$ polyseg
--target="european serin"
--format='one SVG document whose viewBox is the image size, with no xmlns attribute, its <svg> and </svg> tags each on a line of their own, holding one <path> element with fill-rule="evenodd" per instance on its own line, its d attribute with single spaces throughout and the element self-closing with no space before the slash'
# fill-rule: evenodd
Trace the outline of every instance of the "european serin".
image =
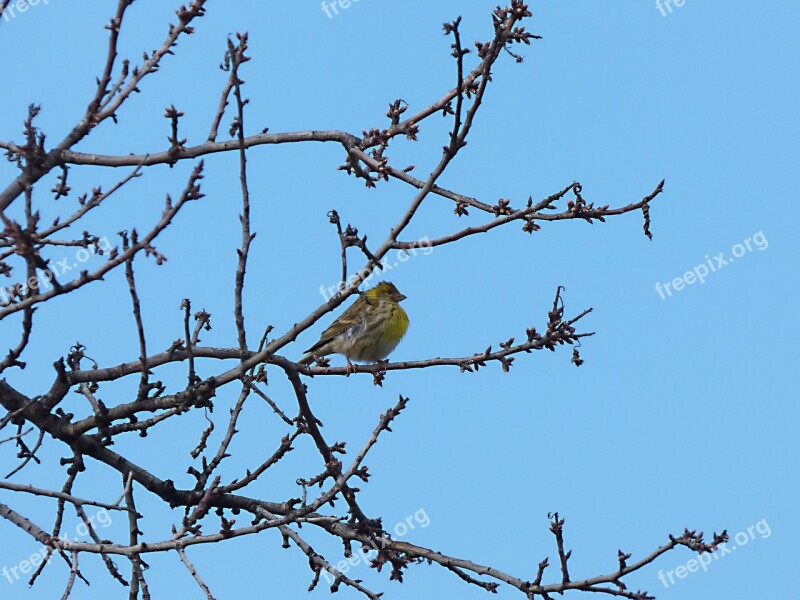
<svg viewBox="0 0 800 600">
<path fill-rule="evenodd" d="M 408 315 L 398 303 L 406 298 L 392 283 L 384 281 L 361 294 L 353 304 L 323 332 L 318 342 L 306 351 L 308 354 L 300 360 L 300 364 L 309 364 L 314 360 L 314 356 L 323 356 L 336 353 L 345 355 L 348 363 L 348 371 L 354 370 L 351 360 L 366 362 L 374 362 L 386 358 L 395 348 L 406 333 L 409 323 Z"/>
</svg>

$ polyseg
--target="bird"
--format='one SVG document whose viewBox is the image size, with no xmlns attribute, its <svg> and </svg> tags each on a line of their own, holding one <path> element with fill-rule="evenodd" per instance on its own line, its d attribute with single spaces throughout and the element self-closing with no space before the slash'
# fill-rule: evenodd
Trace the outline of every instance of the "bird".
<svg viewBox="0 0 800 600">
<path fill-rule="evenodd" d="M 342 313 L 321 335 L 319 341 L 304 352 L 308 353 L 300 360 L 300 364 L 310 364 L 315 360 L 315 356 L 325 356 L 331 354 L 343 354 L 347 360 L 348 375 L 356 370 L 351 361 L 375 362 L 385 359 L 396 347 L 405 335 L 409 324 L 409 318 L 399 303 L 407 298 L 391 282 L 383 281 L 359 295 L 355 302 Z"/>
</svg>

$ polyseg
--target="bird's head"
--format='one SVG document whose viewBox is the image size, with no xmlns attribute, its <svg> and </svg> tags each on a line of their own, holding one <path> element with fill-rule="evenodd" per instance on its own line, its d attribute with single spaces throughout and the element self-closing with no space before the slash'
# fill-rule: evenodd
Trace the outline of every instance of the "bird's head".
<svg viewBox="0 0 800 600">
<path fill-rule="evenodd" d="M 399 292 L 395 285 L 387 281 L 383 281 L 365 292 L 365 294 L 370 301 L 375 300 L 387 299 L 396 302 L 400 302 L 406 298 L 406 296 Z"/>
</svg>

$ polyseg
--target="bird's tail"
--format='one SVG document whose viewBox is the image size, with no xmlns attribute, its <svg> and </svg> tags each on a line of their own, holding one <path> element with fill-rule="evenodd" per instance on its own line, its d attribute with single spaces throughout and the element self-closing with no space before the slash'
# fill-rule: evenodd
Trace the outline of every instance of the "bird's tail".
<svg viewBox="0 0 800 600">
<path fill-rule="evenodd" d="M 307 365 L 311 364 L 314 360 L 314 358 L 313 354 L 308 354 L 298 361 L 298 363 L 303 365 Z"/>
</svg>

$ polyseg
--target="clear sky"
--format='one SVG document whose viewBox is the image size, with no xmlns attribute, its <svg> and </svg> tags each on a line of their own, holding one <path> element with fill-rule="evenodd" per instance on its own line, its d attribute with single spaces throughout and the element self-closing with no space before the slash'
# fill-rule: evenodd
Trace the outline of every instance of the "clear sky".
<svg viewBox="0 0 800 600">
<path fill-rule="evenodd" d="M 523 49 L 524 64 L 503 56 L 468 144 L 439 183 L 483 201 L 541 199 L 578 179 L 589 202 L 617 205 L 638 201 L 666 177 L 665 193 L 651 205 L 653 241 L 644 236 L 639 212 L 600 223 L 547 222 L 532 237 L 511 226 L 412 258 L 386 274 L 405 295 L 412 326 L 393 359 L 472 355 L 537 325 L 542 330 L 556 286 L 563 285 L 568 316 L 593 306 L 582 330 L 598 332 L 582 345 L 583 367 L 572 366 L 568 349 L 519 356 L 507 375 L 495 363 L 473 375 L 450 368 L 390 373 L 381 389 L 367 376 L 310 380 L 311 401 L 329 436 L 360 449 L 383 411 L 404 394 L 411 405 L 366 461 L 373 475 L 361 496 L 364 508 L 392 529 L 399 523 L 415 524 L 404 539 L 533 579 L 538 561 L 556 556 L 546 514 L 555 510 L 564 516 L 574 578 L 615 570 L 617 548 L 640 558 L 689 526 L 708 533 L 727 529 L 737 549 L 696 572 L 681 571 L 695 555 L 679 548 L 627 580 L 629 588 L 643 588 L 660 598 L 790 598 L 797 592 L 791 577 L 798 527 L 798 404 L 789 382 L 797 323 L 795 178 L 800 154 L 797 76 L 799 3 L 788 0 L 671 3 L 661 12 L 654 2 L 532 2 L 528 29 L 544 38 Z M 185 113 L 181 133 L 191 145 L 205 141 L 226 75 L 218 69 L 229 33 L 249 31 L 252 61 L 245 66 L 248 132 L 385 127 L 387 104 L 400 97 L 419 110 L 451 88 L 456 74 L 441 24 L 461 15 L 464 40 L 490 39 L 492 1 L 359 0 L 329 17 L 316 0 L 216 2 L 208 2 L 208 13 L 119 114 L 119 125 L 106 123 L 77 148 L 81 151 L 118 154 L 160 151 L 168 146 L 164 108 L 172 104 Z M 336 169 L 344 157 L 338 145 L 259 146 L 250 153 L 254 240 L 245 303 L 252 339 L 270 322 L 280 333 L 323 302 L 319 290 L 339 279 L 339 243 L 325 213 L 333 208 L 372 240 L 380 240 L 404 211 L 414 192 L 397 181 L 371 190 Z M 3 54 L 0 138 L 19 141 L 28 103 L 43 105 L 38 123 L 53 143 L 83 115 L 105 57 L 107 23 L 116 2 L 43 1 L 0 25 Z M 231 307 L 240 202 L 236 157 L 219 155 L 206 159 L 205 198 L 187 209 L 156 245 L 169 262 L 136 261 L 151 348 L 162 350 L 182 335 L 181 298 L 213 313 L 213 330 L 202 338 L 209 345 L 236 346 Z M 106 367 L 139 356 L 124 276 L 119 273 L 41 308 L 24 372 L 7 373 L 8 381 L 33 396 L 50 387 L 53 363 L 78 340 Z M 269 533 L 190 551 L 190 556 L 217 598 L 306 598 L 310 574 L 303 553 L 281 549 L 279 536 Z M 193 164 L 154 169 L 93 216 L 87 227 L 116 244 L 119 229 L 147 228 L 160 217 L 166 192 L 177 197 Z M 180 485 L 191 486 L 189 454 L 206 422 L 198 413 L 144 439 L 133 437 L 115 447 Z M 400 585 L 360 564 L 347 574 L 364 580 L 388 598 L 486 597 L 442 569 L 417 564 Z M 121 42 L 122 56 L 136 60 L 161 43 L 177 2 L 138 0 L 131 9 Z M 437 117 L 423 126 L 418 143 L 396 142 L 388 155 L 423 177 L 439 158 L 449 122 Z M 37 195 L 45 221 L 72 211 L 79 192 L 109 186 L 127 172 L 96 168 L 73 171 L 72 194 L 53 203 L 44 180 Z M 203 598 L 176 556 L 148 556 L 152 597 Z M 283 432 L 271 414 L 253 412 L 233 453 L 249 466 L 273 452 Z M 408 238 L 433 237 L 484 221 L 481 214 L 458 220 L 449 201 L 431 196 L 408 231 Z M 296 496 L 299 470 L 318 466 L 305 446 L 254 490 L 269 500 Z M 69 569 L 53 563 L 34 589 L 0 578 L 0 599 L 59 598 Z M 76 585 L 73 599 L 128 597 L 88 555 L 81 564 L 93 586 Z M 13 567 L 39 548 L 8 522 L 0 522 L 0 566 Z M 51 464 L 29 465 L 14 481 L 52 486 L 62 448 L 49 441 L 42 456 Z M 121 486 L 114 474 L 82 481 L 76 491 L 114 501 Z M 49 504 L 0 492 L 1 500 L 51 526 Z M 143 527 L 146 540 L 160 540 L 181 514 L 156 513 Z M 329 316 L 285 350 L 293 358 L 314 342 Z M 221 430 L 236 392 L 220 392 L 213 417 Z M 108 405 L 130 401 L 134 382 L 103 391 Z M 340 560 L 340 547 L 311 532 L 307 538 L 332 560 Z M 274 398 L 290 409 L 290 392 L 275 371 L 270 386 Z M 18 320 L 0 323 L 3 339 L 16 344 Z M 107 535 L 119 537 L 128 526 L 114 514 Z M 185 378 L 181 368 L 160 375 L 174 387 Z M 0 454 L 6 474 L 15 457 L 7 443 Z M 4 160 L 0 180 L 9 181 L 16 173 Z M 499 599 L 521 595 L 501 585 Z M 356 592 L 341 588 L 338 598 L 357 598 Z M 140 494 L 140 509 L 157 506 Z M 74 514 L 63 530 L 75 532 Z"/>
</svg>

